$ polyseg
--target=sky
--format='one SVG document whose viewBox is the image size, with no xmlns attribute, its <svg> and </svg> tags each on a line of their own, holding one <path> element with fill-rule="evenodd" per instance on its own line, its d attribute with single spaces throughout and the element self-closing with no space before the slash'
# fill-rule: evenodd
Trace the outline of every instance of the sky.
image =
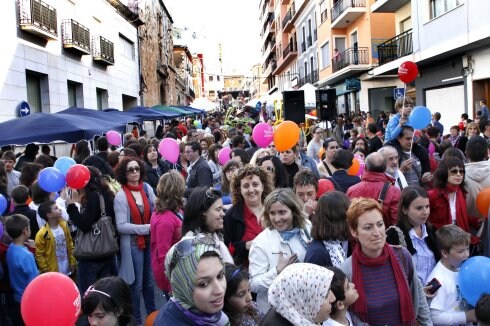
<svg viewBox="0 0 490 326">
<path fill-rule="evenodd" d="M 254 64 L 261 63 L 259 24 L 259 0 L 167 0 L 163 2 L 169 7 L 175 26 L 180 27 L 188 27 L 190 31 L 195 32 L 199 40 L 190 46 L 190 52 L 203 52 L 205 65 L 209 73 L 216 73 L 212 70 L 218 70 L 219 44 L 222 44 L 223 73 L 227 75 L 234 74 L 244 74 L 250 70 Z M 201 48 L 195 50 L 193 47 Z"/>
</svg>

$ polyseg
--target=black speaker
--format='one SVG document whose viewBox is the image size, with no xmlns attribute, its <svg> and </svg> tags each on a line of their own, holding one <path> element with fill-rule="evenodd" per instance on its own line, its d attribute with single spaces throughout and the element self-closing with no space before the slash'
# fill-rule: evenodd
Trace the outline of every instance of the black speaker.
<svg viewBox="0 0 490 326">
<path fill-rule="evenodd" d="M 298 124 L 305 122 L 305 107 L 304 90 L 296 90 L 294 91 L 284 91 L 283 96 L 284 120 L 289 120 L 294 122 Z"/>
<path fill-rule="evenodd" d="M 322 121 L 330 121 L 334 120 L 338 116 L 336 104 L 336 98 L 337 98 L 335 89 L 320 89 L 315 91 L 316 93 L 316 99 L 317 117 Z"/>
</svg>

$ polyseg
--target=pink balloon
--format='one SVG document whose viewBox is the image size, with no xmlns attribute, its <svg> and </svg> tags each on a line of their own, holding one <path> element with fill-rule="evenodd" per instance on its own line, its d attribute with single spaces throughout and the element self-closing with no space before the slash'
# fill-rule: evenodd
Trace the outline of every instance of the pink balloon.
<svg viewBox="0 0 490 326">
<path fill-rule="evenodd" d="M 435 152 L 435 148 L 434 144 L 430 143 L 428 150 L 430 156 L 433 156 Z"/>
<path fill-rule="evenodd" d="M 178 161 L 180 154 L 180 150 L 179 145 L 175 139 L 171 138 L 165 138 L 160 142 L 159 147 L 159 151 L 163 158 L 168 161 L 174 164 Z"/>
<path fill-rule="evenodd" d="M 108 141 L 109 144 L 116 146 L 120 146 L 122 143 L 121 134 L 113 130 L 106 132 L 106 137 Z"/>
<path fill-rule="evenodd" d="M 273 134 L 274 132 L 273 127 L 268 124 L 264 122 L 259 122 L 254 128 L 252 134 L 253 140 L 257 145 L 258 146 L 264 148 L 268 146 L 273 140 Z"/>
<path fill-rule="evenodd" d="M 225 147 L 221 149 L 218 154 L 218 160 L 220 164 L 224 166 L 231 158 L 230 157 L 231 152 L 231 148 L 227 147 Z"/>
<path fill-rule="evenodd" d="M 364 159 L 360 156 L 356 154 L 353 156 L 358 159 L 359 163 L 359 169 L 356 175 L 359 176 L 361 176 L 363 174 L 365 167 L 365 163 Z"/>
</svg>

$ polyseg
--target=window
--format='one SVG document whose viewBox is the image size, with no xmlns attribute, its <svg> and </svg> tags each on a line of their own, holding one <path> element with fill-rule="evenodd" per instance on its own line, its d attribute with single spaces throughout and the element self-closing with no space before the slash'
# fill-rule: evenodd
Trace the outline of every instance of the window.
<svg viewBox="0 0 490 326">
<path fill-rule="evenodd" d="M 329 42 L 326 42 L 324 46 L 321 47 L 321 51 L 322 61 L 321 69 L 323 69 L 329 66 L 330 64 L 330 57 L 329 46 Z"/>
<path fill-rule="evenodd" d="M 328 12 L 327 1 L 325 0 L 320 3 L 321 22 L 322 24 L 326 19 L 327 21 L 328 16 Z"/>
<path fill-rule="evenodd" d="M 463 0 L 430 0 L 430 18 L 432 19 L 437 17 L 455 8 L 463 3 Z"/>
<path fill-rule="evenodd" d="M 304 74 L 305 77 L 308 76 L 308 63 L 306 60 L 304 63 L 304 73 L 305 75 Z"/>
<path fill-rule="evenodd" d="M 316 70 L 314 64 L 314 60 L 313 56 L 311 57 L 310 58 L 310 67 L 311 71 L 312 71 Z"/>
<path fill-rule="evenodd" d="M 135 59 L 135 50 L 134 43 L 121 34 L 119 34 L 120 51 L 121 55 L 128 59 L 133 60 Z"/>
<path fill-rule="evenodd" d="M 217 81 L 220 81 L 220 76 L 218 75 L 217 77 Z"/>
<path fill-rule="evenodd" d="M 137 106 L 138 102 L 137 98 L 135 97 L 123 94 L 122 93 L 122 98 L 123 108 L 124 112 L 126 110 L 134 107 Z M 160 102 L 163 103 L 165 102 Z"/>
<path fill-rule="evenodd" d="M 215 95 L 215 91 L 209 91 L 209 97 L 214 97 Z"/>
<path fill-rule="evenodd" d="M 214 79 L 212 75 L 210 75 L 209 78 L 210 83 L 212 80 L 213 82 L 213 78 Z"/>
<path fill-rule="evenodd" d="M 108 108 L 108 94 L 107 90 L 100 88 L 96 88 L 97 110 L 102 110 Z"/>
<path fill-rule="evenodd" d="M 49 112 L 49 103 L 50 105 L 49 97 L 48 76 L 44 74 L 26 70 L 26 77 L 27 99 L 31 109 L 31 113 L 40 112 Z"/>
<path fill-rule="evenodd" d="M 67 81 L 68 97 L 68 106 L 71 107 L 84 107 L 83 98 L 83 84 L 75 82 L 69 80 Z"/>
</svg>

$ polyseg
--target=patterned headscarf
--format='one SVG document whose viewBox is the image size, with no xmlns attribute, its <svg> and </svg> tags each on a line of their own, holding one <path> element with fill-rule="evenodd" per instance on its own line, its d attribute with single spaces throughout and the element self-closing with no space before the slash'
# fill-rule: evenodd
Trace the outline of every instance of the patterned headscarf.
<svg viewBox="0 0 490 326">
<path fill-rule="evenodd" d="M 195 287 L 196 272 L 198 264 L 201 257 L 204 253 L 211 252 L 216 253 L 222 262 L 221 253 L 220 255 L 219 246 L 213 243 L 202 243 L 197 240 L 201 235 L 190 238 L 185 238 L 171 247 L 167 254 L 165 261 L 165 269 L 167 277 L 170 281 L 174 298 L 177 303 L 184 308 L 189 310 L 195 307 L 193 299 L 193 294 Z M 180 251 L 185 248 L 192 252 L 188 255 Z"/>
<path fill-rule="evenodd" d="M 280 315 L 295 325 L 300 325 L 304 326 L 315 325 L 314 320 L 318 314 L 321 306 L 328 294 L 333 276 L 333 272 L 323 267 L 317 265 L 306 263 L 297 263 L 289 266 L 284 269 L 273 282 L 268 291 L 268 301 L 276 310 Z"/>
</svg>

